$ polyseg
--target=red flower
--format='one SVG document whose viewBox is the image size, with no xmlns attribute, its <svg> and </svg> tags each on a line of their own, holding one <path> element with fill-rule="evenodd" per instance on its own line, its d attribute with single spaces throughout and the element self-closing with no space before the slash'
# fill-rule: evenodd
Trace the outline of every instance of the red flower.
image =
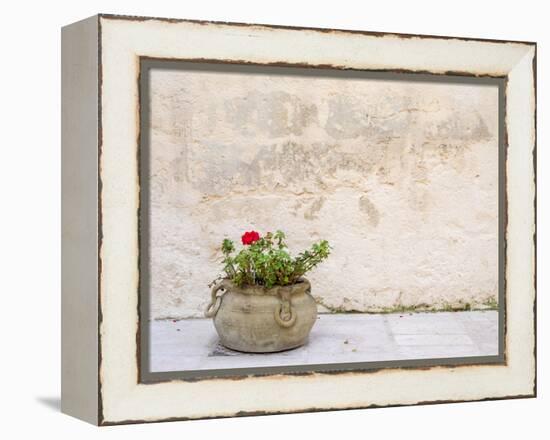
<svg viewBox="0 0 550 440">
<path fill-rule="evenodd" d="M 254 231 L 249 231 L 251 232 L 245 232 L 242 236 L 241 238 L 243 245 L 249 245 L 259 240 L 260 236 L 258 232 Z"/>
</svg>

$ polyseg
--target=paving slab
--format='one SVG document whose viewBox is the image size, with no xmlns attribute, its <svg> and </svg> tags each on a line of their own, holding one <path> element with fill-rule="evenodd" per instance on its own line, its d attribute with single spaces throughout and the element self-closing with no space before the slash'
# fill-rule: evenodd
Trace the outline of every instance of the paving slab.
<svg viewBox="0 0 550 440">
<path fill-rule="evenodd" d="M 296 349 L 278 353 L 264 354 L 247 354 L 228 349 L 220 345 L 211 319 L 156 320 L 150 322 L 150 363 L 152 372 L 196 370 L 337 363 L 483 356 L 498 355 L 498 311 L 485 311 L 390 314 L 320 314 L 306 344 Z"/>
</svg>

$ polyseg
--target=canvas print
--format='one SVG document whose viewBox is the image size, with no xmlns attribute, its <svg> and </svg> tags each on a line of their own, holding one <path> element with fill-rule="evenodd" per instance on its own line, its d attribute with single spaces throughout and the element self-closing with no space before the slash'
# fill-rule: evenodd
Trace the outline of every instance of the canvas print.
<svg viewBox="0 0 550 440">
<path fill-rule="evenodd" d="M 503 228 L 502 85 L 494 79 L 298 68 L 144 60 L 140 78 L 140 304 L 142 372 L 150 378 L 283 371 L 316 371 L 435 364 L 502 362 L 503 347 Z"/>
</svg>

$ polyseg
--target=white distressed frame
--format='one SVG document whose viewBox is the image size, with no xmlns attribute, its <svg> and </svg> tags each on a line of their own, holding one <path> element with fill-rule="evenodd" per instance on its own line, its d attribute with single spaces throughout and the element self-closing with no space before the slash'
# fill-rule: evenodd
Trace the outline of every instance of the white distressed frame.
<svg viewBox="0 0 550 440">
<path fill-rule="evenodd" d="M 333 409 L 534 396 L 536 391 L 535 328 L 535 167 L 535 45 L 531 43 L 501 42 L 430 37 L 410 37 L 353 32 L 282 28 L 254 25 L 242 25 L 100 16 L 98 20 L 100 55 L 100 218 L 101 227 L 99 294 L 99 423 L 103 424 Z M 138 157 L 139 121 L 138 81 L 140 57 L 195 60 L 214 60 L 263 64 L 279 63 L 372 70 L 398 70 L 448 74 L 506 76 L 507 177 L 506 346 L 506 365 L 488 365 L 403 369 L 296 376 L 280 375 L 244 378 L 240 380 L 217 379 L 140 384 L 138 378 L 138 252 L 138 220 L 139 198 Z"/>
</svg>

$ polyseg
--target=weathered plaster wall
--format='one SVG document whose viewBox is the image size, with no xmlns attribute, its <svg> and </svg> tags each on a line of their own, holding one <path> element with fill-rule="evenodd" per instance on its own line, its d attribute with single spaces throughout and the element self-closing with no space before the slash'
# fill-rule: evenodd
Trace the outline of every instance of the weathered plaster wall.
<svg viewBox="0 0 550 440">
<path fill-rule="evenodd" d="M 497 86 L 277 75 L 153 69 L 150 76 L 151 116 L 150 139 L 150 267 L 151 309 L 153 318 L 200 316 L 209 300 L 208 284 L 220 271 L 219 245 L 225 236 L 238 241 L 243 231 L 253 229 L 263 232 L 284 229 L 293 250 L 298 251 L 323 237 L 329 240 L 334 249 L 330 259 L 310 275 L 314 295 L 332 310 L 377 311 L 411 306 L 438 309 L 465 306 L 479 307 L 497 300 L 498 260 L 498 96 Z"/>
</svg>

